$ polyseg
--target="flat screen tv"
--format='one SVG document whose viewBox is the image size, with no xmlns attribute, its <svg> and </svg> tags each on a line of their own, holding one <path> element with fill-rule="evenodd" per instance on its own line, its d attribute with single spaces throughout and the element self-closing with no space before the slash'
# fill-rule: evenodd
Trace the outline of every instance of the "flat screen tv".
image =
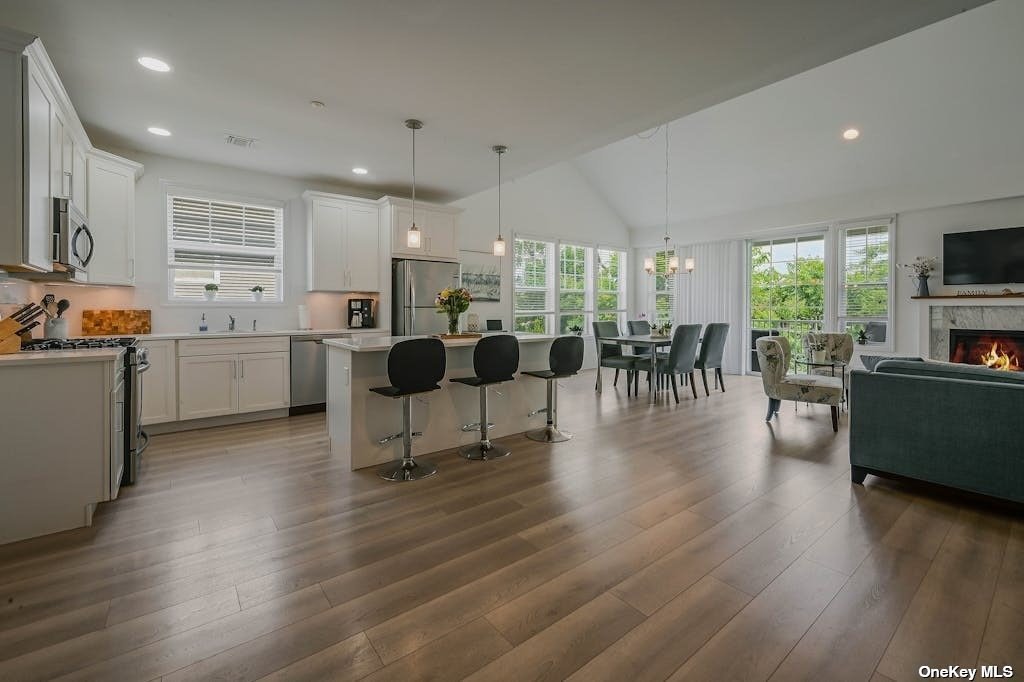
<svg viewBox="0 0 1024 682">
<path fill-rule="evenodd" d="M 953 285 L 1024 283 L 1024 227 L 1010 228 L 943 234 L 943 284 Z"/>
</svg>

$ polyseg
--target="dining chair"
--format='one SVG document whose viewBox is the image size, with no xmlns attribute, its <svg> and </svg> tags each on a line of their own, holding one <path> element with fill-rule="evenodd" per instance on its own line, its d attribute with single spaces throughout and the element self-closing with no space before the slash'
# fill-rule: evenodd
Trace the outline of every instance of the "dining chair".
<svg viewBox="0 0 1024 682">
<path fill-rule="evenodd" d="M 602 338 L 612 338 L 620 335 L 617 323 L 613 321 L 596 321 L 592 323 L 599 362 L 598 370 L 599 374 L 602 367 L 614 368 L 615 372 L 612 386 L 617 386 L 620 370 L 626 370 L 627 388 L 627 396 L 629 396 L 633 379 L 632 374 L 635 369 L 637 361 L 636 357 L 624 355 L 621 346 L 617 344 L 608 344 L 600 342 Z M 597 391 L 600 383 L 600 376 L 594 385 Z"/>
<path fill-rule="evenodd" d="M 689 385 L 696 400 L 697 394 L 693 376 L 697 348 L 701 333 L 701 324 L 695 324 L 677 326 L 674 331 L 669 352 L 664 358 L 659 357 L 657 363 L 660 376 L 667 376 L 670 381 L 675 403 L 679 403 L 678 389 L 676 375 L 689 376 Z"/>
<path fill-rule="evenodd" d="M 650 335 L 652 330 L 649 322 L 644 319 L 627 321 L 627 327 L 629 335 Z M 632 351 L 633 355 L 639 358 L 644 362 L 649 363 L 649 358 L 650 354 L 654 350 L 650 347 L 641 347 L 633 346 Z M 637 393 L 638 392 L 639 378 L 637 374 L 634 379 Z M 649 370 L 646 376 L 649 384 L 651 379 Z"/>
<path fill-rule="evenodd" d="M 726 323 L 709 323 L 704 330 L 703 339 L 700 346 L 700 350 L 694 366 L 701 371 L 706 396 L 710 396 L 706 373 L 708 369 L 715 369 L 715 386 L 725 393 L 724 381 L 721 367 L 723 361 L 724 349 L 730 325 Z"/>
</svg>

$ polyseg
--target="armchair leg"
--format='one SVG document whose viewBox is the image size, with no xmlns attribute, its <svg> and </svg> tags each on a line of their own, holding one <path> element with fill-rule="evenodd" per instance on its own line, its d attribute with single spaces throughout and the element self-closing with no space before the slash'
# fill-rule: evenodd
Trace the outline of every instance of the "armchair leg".
<svg viewBox="0 0 1024 682">
<path fill-rule="evenodd" d="M 707 379 L 706 369 L 702 368 L 701 372 L 703 383 L 706 395 L 706 397 L 710 397 L 710 392 Z"/>
<path fill-rule="evenodd" d="M 851 466 L 851 480 L 853 483 L 862 485 L 864 482 L 867 474 L 867 470 L 861 467 L 857 466 Z"/>
<path fill-rule="evenodd" d="M 832 405 L 830 408 L 832 423 L 833 431 L 838 432 L 839 406 Z"/>
<path fill-rule="evenodd" d="M 768 398 L 768 407 L 767 414 L 765 420 L 766 422 L 770 422 L 772 418 L 775 413 L 775 403 L 774 399 Z"/>
<path fill-rule="evenodd" d="M 696 384 L 694 374 L 692 371 L 688 375 L 688 382 L 692 392 L 694 400 L 698 397 Z"/>
</svg>

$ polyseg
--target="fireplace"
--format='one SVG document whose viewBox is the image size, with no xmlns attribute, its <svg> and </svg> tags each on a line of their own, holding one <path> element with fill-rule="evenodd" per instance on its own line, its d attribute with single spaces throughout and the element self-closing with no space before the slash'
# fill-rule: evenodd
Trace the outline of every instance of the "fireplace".
<svg viewBox="0 0 1024 682">
<path fill-rule="evenodd" d="M 949 330 L 949 360 L 953 362 L 986 366 L 1003 371 L 1021 371 L 1024 367 L 1024 331 L 961 329 L 955 328 Z"/>
</svg>

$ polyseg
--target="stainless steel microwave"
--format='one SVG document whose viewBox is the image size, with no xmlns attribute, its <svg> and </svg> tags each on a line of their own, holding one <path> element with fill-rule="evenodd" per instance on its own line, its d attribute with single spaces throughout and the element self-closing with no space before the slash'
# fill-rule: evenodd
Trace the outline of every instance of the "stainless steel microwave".
<svg viewBox="0 0 1024 682">
<path fill-rule="evenodd" d="M 93 236 L 86 223 L 85 216 L 66 198 L 54 198 L 53 255 L 54 262 L 62 265 L 70 270 L 71 279 L 78 281 L 86 281 L 88 265 L 93 256 L 95 245 Z"/>
</svg>

